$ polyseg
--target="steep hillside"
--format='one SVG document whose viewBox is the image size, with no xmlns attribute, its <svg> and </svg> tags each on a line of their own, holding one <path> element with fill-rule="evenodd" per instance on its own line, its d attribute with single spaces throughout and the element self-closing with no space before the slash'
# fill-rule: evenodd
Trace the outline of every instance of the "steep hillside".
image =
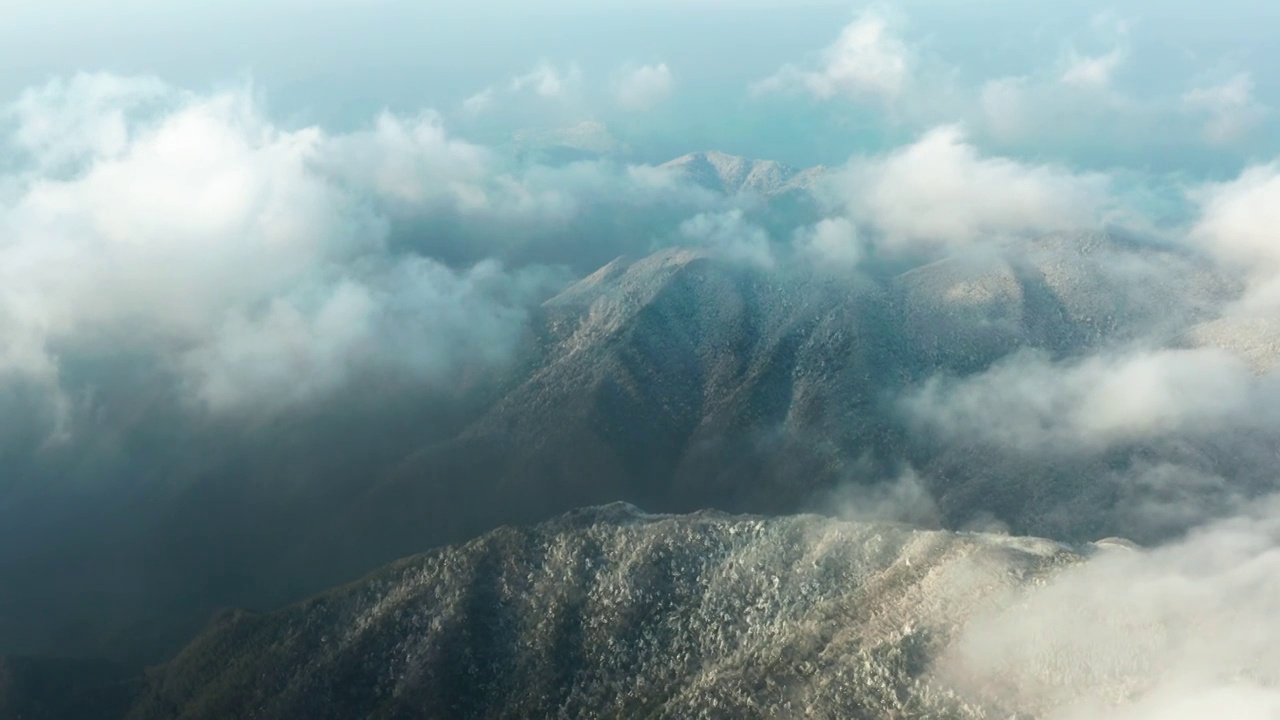
<svg viewBox="0 0 1280 720">
<path fill-rule="evenodd" d="M 409 558 L 343 588 L 269 615 L 234 614 L 222 617 L 172 662 L 152 675 L 150 689 L 129 717 L 138 720 L 181 718 L 386 718 L 561 717 L 737 718 L 774 717 L 918 718 L 981 717 L 929 679 L 930 661 L 971 614 L 1000 602 L 1005 595 L 1082 558 L 1050 541 L 919 531 L 900 526 L 848 523 L 812 516 L 767 519 L 707 513 L 684 516 L 649 516 L 628 505 L 577 511 L 535 528 L 503 528 L 469 543 Z"/>
<path fill-rule="evenodd" d="M 427 529 L 446 530 L 456 539 L 509 520 L 531 521 L 578 506 L 622 499 L 673 512 L 706 507 L 760 511 L 794 509 L 815 491 L 835 483 L 849 458 L 857 458 L 884 431 L 878 384 L 893 373 L 893 340 L 883 330 L 892 326 L 879 290 L 838 282 L 820 284 L 771 275 L 697 251 L 669 250 L 631 263 L 614 263 L 547 302 L 538 362 L 456 439 L 426 447 L 370 491 L 368 508 L 397 508 L 406 539 Z"/>
<path fill-rule="evenodd" d="M 894 476 L 910 465 L 922 470 L 946 527 L 963 527 L 979 517 L 994 517 L 1020 533 L 1085 539 L 1125 531 L 1124 519 L 1107 514 L 1114 501 L 1108 471 L 1141 448 L 1044 464 L 1003 447 L 940 444 L 911 431 L 895 402 L 902 391 L 938 373 L 977 373 L 1019 349 L 1038 349 L 1055 358 L 1070 358 L 1106 344 L 1172 336 L 1204 314 L 1228 290 L 1190 256 L 1103 236 L 1049 236 L 999 256 L 959 256 L 880 280 L 759 269 L 701 251 L 673 248 L 636 261 L 616 260 L 545 303 L 536 358 L 493 405 L 454 439 L 422 448 L 370 491 L 364 516 L 388 518 L 361 533 L 399 527 L 398 549 L 408 553 L 425 532 L 440 531 L 432 540 L 454 540 L 506 521 L 533 521 L 581 505 L 623 499 L 664 511 L 685 512 L 709 506 L 744 512 L 795 512 L 840 485 Z M 1102 503 L 1078 528 L 1064 524 L 1060 510 L 1064 503 Z M 1136 290 L 1132 277 L 1142 272 L 1161 280 Z"/>
</svg>

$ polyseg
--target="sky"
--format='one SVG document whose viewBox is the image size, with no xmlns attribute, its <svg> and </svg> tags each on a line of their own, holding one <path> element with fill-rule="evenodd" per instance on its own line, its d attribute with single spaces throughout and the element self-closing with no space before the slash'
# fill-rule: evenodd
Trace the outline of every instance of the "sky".
<svg viewBox="0 0 1280 720">
<path fill-rule="evenodd" d="M 0 93 L 7 97 L 53 76 L 89 69 L 127 75 L 154 75 L 182 87 L 201 90 L 250 77 L 281 120 L 337 127 L 355 126 L 383 108 L 406 113 L 426 107 L 457 115 L 466 99 L 546 63 L 564 73 L 578 66 L 584 105 L 543 111 L 534 124 L 551 125 L 595 117 L 618 125 L 648 160 L 716 145 L 732 153 L 770 157 L 800 165 L 840 162 L 854 151 L 900 141 L 930 124 L 973 117 L 972 103 L 986 83 L 1023 78 L 1039 92 L 1062 94 L 1044 86 L 1074 61 L 1096 60 L 1091 95 L 1059 100 L 1092 129 L 1117 126 L 1130 134 L 1123 156 L 1091 135 L 998 138 L 1005 149 L 1054 155 L 1097 166 L 1117 163 L 1168 170 L 1192 165 L 1228 173 L 1227 163 L 1275 148 L 1262 132 L 1214 155 L 1163 129 L 1152 115 L 1172 115 L 1196 87 L 1217 87 L 1247 73 L 1251 97 L 1265 107 L 1280 91 L 1272 62 L 1280 42 L 1269 32 L 1280 10 L 1248 0 L 1215 3 L 1093 2 L 1062 4 L 986 0 L 960 4 L 918 0 L 882 6 L 911 61 L 912 86 L 889 108 L 844 92 L 830 97 L 753 98 L 747 88 L 785 64 L 803 63 L 836 40 L 836 30 L 856 16 L 860 8 L 844 3 L 684 2 L 539 3 L 536 7 L 492 0 L 457 5 L 401 1 L 296 3 L 277 0 L 261 3 L 9 2 L 0 35 L 0 58 L 7 70 Z M 664 63 L 678 82 L 667 103 L 639 120 L 605 97 L 620 68 Z M 510 117 L 453 119 L 476 140 L 498 141 L 521 122 Z M 1001 102 L 997 86 L 990 103 Z"/>
</svg>

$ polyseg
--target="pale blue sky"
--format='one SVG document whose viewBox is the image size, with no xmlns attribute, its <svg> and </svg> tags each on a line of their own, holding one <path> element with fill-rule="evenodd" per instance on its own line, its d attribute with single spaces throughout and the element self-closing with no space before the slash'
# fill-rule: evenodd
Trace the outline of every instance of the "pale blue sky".
<svg viewBox="0 0 1280 720">
<path fill-rule="evenodd" d="M 8 98 L 51 77 L 83 70 L 156 76 L 194 91 L 251 77 L 278 119 L 339 129 L 364 124 L 383 107 L 409 114 L 429 107 L 444 113 L 455 131 L 483 142 L 496 142 L 525 126 L 544 129 L 588 119 L 602 120 L 646 161 L 706 147 L 806 164 L 842 162 L 851 153 L 909 139 L 933 124 L 972 120 L 951 101 L 974 101 L 985 82 L 1009 76 L 1049 79 L 1071 53 L 1100 56 L 1120 48 L 1124 56 L 1110 82 L 1115 94 L 1146 109 L 1123 120 L 1082 109 L 1086 117 L 1062 119 L 1082 132 L 989 142 L 998 149 L 1023 155 L 1046 155 L 1093 167 L 1112 165 L 1170 171 L 1183 166 L 1222 176 L 1280 149 L 1274 123 L 1227 147 L 1207 149 L 1188 136 L 1197 123 L 1173 110 L 1194 87 L 1218 85 L 1247 72 L 1258 107 L 1279 106 L 1280 5 L 1250 0 L 1204 2 L 1048 2 L 915 0 L 874 5 L 896 19 L 893 30 L 916 56 L 917 95 L 910 113 L 888 112 L 864 99 L 815 99 L 791 94 L 752 99 L 746 88 L 786 63 L 802 64 L 828 45 L 865 4 L 763 0 L 554 0 L 534 6 L 509 0 L 477 0 L 467 3 L 332 0 L 198 1 L 11 0 L 0 4 L 6 22 L 0 23 L 0 97 Z M 541 63 L 581 69 L 580 93 L 573 107 L 546 108 L 500 100 L 483 119 L 458 112 L 464 99 L 529 71 Z M 611 104 L 610 85 L 622 66 L 666 63 L 676 81 L 669 103 L 638 117 Z M 1158 102 L 1180 117 L 1153 124 Z M 1096 126 L 1114 130 L 1112 142 L 1093 131 Z M 951 95 L 926 108 L 944 86 Z M 1124 24 L 1123 39 L 1105 24 Z"/>
</svg>

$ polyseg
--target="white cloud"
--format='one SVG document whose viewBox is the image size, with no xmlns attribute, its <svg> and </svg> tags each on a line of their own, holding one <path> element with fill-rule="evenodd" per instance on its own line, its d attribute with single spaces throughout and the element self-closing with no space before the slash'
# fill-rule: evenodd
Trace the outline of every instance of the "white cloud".
<svg viewBox="0 0 1280 720">
<path fill-rule="evenodd" d="M 812 226 L 798 230 L 794 239 L 794 245 L 799 253 L 821 271 L 847 272 L 856 268 L 865 256 L 866 250 L 854 224 L 846 218 L 838 217 L 825 219 Z"/>
<path fill-rule="evenodd" d="M 502 363 L 513 351 L 526 317 L 523 307 L 495 300 L 493 286 L 537 282 L 536 272 L 511 277 L 490 261 L 460 274 L 426 258 L 414 258 L 388 264 L 375 271 L 344 278 L 317 293 L 309 288 L 273 299 L 265 311 L 257 314 L 242 308 L 233 309 L 212 337 L 181 358 L 196 397 L 213 411 L 274 410 L 300 404 L 342 388 L 355 375 L 369 371 L 429 381 L 456 376 L 461 370 Z"/>
<path fill-rule="evenodd" d="M 1225 261 L 1252 274 L 1255 280 L 1269 280 L 1280 275 L 1280 162 L 1246 168 L 1238 178 L 1227 182 L 1208 184 L 1197 189 L 1192 195 L 1200 203 L 1201 215 L 1192 232 L 1192 238 Z"/>
<path fill-rule="evenodd" d="M 982 374 L 959 379 L 936 377 L 901 401 L 905 414 L 917 427 L 948 441 L 991 443 L 1030 452 L 1073 453 L 1098 451 L 1117 444 L 1182 434 L 1211 434 L 1228 429 L 1265 426 L 1277 418 L 1273 409 L 1280 400 L 1280 377 L 1257 377 L 1244 361 L 1219 349 L 1165 350 L 1094 356 L 1081 361 L 1057 363 L 1038 353 L 1025 352 L 1010 356 Z"/>
<path fill-rule="evenodd" d="M 1106 199 L 1108 183 L 1104 175 L 1076 174 L 1064 168 L 1050 165 L 1031 165 L 1007 158 L 982 156 L 957 126 L 943 126 L 930 131 L 914 144 L 881 158 L 855 161 L 836 177 L 836 188 L 860 226 L 870 225 L 882 233 L 881 243 L 889 249 L 913 250 L 925 247 L 970 243 L 982 239 L 1017 233 L 1031 233 L 1094 226 Z"/>
<path fill-rule="evenodd" d="M 502 101 L 512 101 L 523 95 L 530 95 L 537 100 L 563 102 L 573 96 L 582 85 L 582 71 L 575 63 L 562 68 L 547 62 L 542 62 L 526 73 L 513 77 L 503 85 L 486 87 L 464 99 L 460 105 L 463 115 L 472 118 L 490 113 Z"/>
<path fill-rule="evenodd" d="M 716 213 L 702 213 L 683 222 L 679 229 L 680 235 L 687 241 L 721 254 L 728 258 L 763 267 L 772 267 L 775 262 L 768 233 L 763 229 L 747 220 L 742 210 L 735 209 Z"/>
<path fill-rule="evenodd" d="M 563 70 L 544 62 L 537 66 L 530 72 L 512 79 L 509 86 L 513 92 L 532 91 L 539 96 L 548 99 L 558 99 L 564 97 L 581 82 L 583 76 L 580 69 L 575 63 Z"/>
<path fill-rule="evenodd" d="M 1028 79 L 1024 77 L 1007 77 L 989 81 L 983 85 L 980 96 L 980 104 L 988 127 L 996 137 L 1007 140 L 1023 136 L 1030 127 L 1030 112 L 1026 100 Z"/>
<path fill-rule="evenodd" d="M 82 139 L 92 161 L 79 175 L 62 181 L 32 180 L 24 185 L 22 195 L 3 209 L 5 294 L 39 298 L 48 332 L 68 332 L 79 323 L 110 320 L 111 316 L 141 313 L 180 333 L 206 324 L 230 298 L 252 300 L 305 271 L 317 257 L 354 251 L 381 238 L 377 224 L 310 167 L 325 140 L 317 130 L 281 131 L 264 122 L 246 96 L 234 92 L 191 101 L 130 137 L 126 145 L 106 153 Z M 49 108 L 50 122 L 58 122 L 59 109 Z"/>
<path fill-rule="evenodd" d="M 1184 94 L 1182 100 L 1188 110 L 1207 117 L 1204 132 L 1205 139 L 1212 144 L 1221 145 L 1240 141 L 1259 125 L 1268 112 L 1254 97 L 1255 84 L 1250 73 L 1239 73 L 1222 84 L 1206 87 L 1197 87 Z"/>
<path fill-rule="evenodd" d="M 1116 70 L 1125 62 L 1126 54 L 1124 50 L 1117 48 L 1105 54 L 1093 56 L 1077 54 L 1074 50 L 1068 56 L 1065 67 L 1059 79 L 1063 84 L 1082 89 L 1105 89 L 1110 87 Z"/>
<path fill-rule="evenodd" d="M 815 67 L 807 69 L 794 65 L 786 65 L 773 75 L 755 84 L 752 89 L 758 93 L 793 90 L 804 90 L 824 100 L 838 95 L 860 96 L 878 96 L 891 99 L 900 95 L 909 81 L 911 60 L 907 46 L 891 32 L 887 19 L 869 10 L 844 28 L 835 42 L 820 53 L 820 58 Z"/>
<path fill-rule="evenodd" d="M 1059 79 L 1063 84 L 1086 90 L 1101 90 L 1110 88 L 1115 73 L 1128 59 L 1129 23 L 1113 12 L 1104 11 L 1094 14 L 1091 20 L 1092 32 L 1098 38 L 1113 44 L 1113 48 L 1106 53 L 1094 55 L 1081 54 L 1073 48 L 1069 50 Z"/>
<path fill-rule="evenodd" d="M 897 478 L 872 484 L 861 482 L 848 483 L 833 490 L 821 503 L 824 510 L 844 519 L 866 522 L 887 522 L 906 523 L 917 527 L 936 528 L 941 526 L 941 517 L 935 500 L 918 474 L 909 468 Z"/>
<path fill-rule="evenodd" d="M 645 111 L 650 110 L 668 99 L 672 93 L 675 84 L 672 73 L 665 63 L 625 68 L 617 81 L 615 91 L 617 101 L 622 108 L 633 111 Z"/>
<path fill-rule="evenodd" d="M 15 125 L 10 140 L 31 157 L 46 165 L 41 170 L 47 172 L 62 164 L 86 157 L 110 157 L 122 151 L 128 145 L 130 128 L 125 115 L 170 96 L 169 90 L 155 78 L 124 78 L 110 75 L 82 73 L 66 79 L 56 78 L 44 86 L 26 89 L 3 115 Z"/>
<path fill-rule="evenodd" d="M 501 363 L 522 331 L 526 307 L 564 273 L 537 265 L 545 255 L 562 264 L 570 251 L 557 245 L 571 220 L 594 207 L 671 206 L 663 221 L 671 229 L 690 213 L 724 206 L 716 196 L 661 168 L 596 161 L 552 166 L 502 161 L 490 150 L 452 136 L 434 111 L 407 117 L 384 112 L 366 127 L 334 135 L 316 127 L 285 128 L 266 118 L 249 87 L 197 95 L 153 81 L 82 75 L 32 90 L 3 111 L 17 166 L 0 177 L 0 369 L 3 382 L 40 385 L 55 399 L 61 398 L 64 359 L 87 360 L 127 342 L 178 378 L 188 398 L 214 411 L 281 410 L 339 390 L 371 373 L 429 384 Z M 756 262 L 770 262 L 767 235 L 738 216 L 696 218 L 685 226 L 690 238 Z M 586 122 L 568 132 L 577 142 L 609 139 L 603 126 Z M 499 255 L 522 257 L 532 266 L 508 269 L 482 259 Z M 534 92 L 554 82 L 543 77 L 526 88 Z"/>
<path fill-rule="evenodd" d="M 484 192 L 480 186 L 491 174 L 492 159 L 486 149 L 449 136 L 438 113 L 425 113 L 410 121 L 388 113 L 382 113 L 372 128 L 328 139 L 318 160 L 334 173 L 400 202 L 418 205 L 439 200 L 468 204 Z"/>
<path fill-rule="evenodd" d="M 937 666 L 939 676 L 969 699 L 993 712 L 1070 720 L 1120 720 L 1191 719 L 1218 715 L 1249 720 L 1273 718 L 1280 709 L 1280 626 L 1273 611 L 1280 598 L 1280 553 L 1276 502 L 1272 498 L 1242 516 L 1200 529 L 1185 539 L 1154 550 L 1108 549 L 1001 604 L 999 609 L 973 620 Z"/>
<path fill-rule="evenodd" d="M 493 88 L 486 88 L 470 96 L 463 101 L 463 109 L 467 114 L 476 115 L 486 112 L 495 104 L 496 92 Z"/>
<path fill-rule="evenodd" d="M 130 82 L 104 76 L 56 83 L 26 94 L 10 114 L 21 119 L 17 136 L 32 156 L 30 167 L 4 179 L 0 207 L 0 321 L 7 339 L 0 357 L 0 372 L 56 384 L 60 354 L 128 341 L 138 351 L 154 351 L 185 375 L 194 397 L 215 409 L 284 406 L 337 388 L 346 377 L 401 357 L 397 371 L 440 380 L 463 356 L 487 362 L 505 351 L 518 330 L 522 296 L 509 289 L 530 284 L 495 268 L 457 272 L 428 259 L 390 254 L 386 245 L 388 219 L 374 207 L 383 202 L 463 208 L 476 202 L 505 210 L 526 191 L 517 180 L 487 179 L 486 152 L 447 136 L 434 114 L 409 121 L 385 114 L 368 130 L 332 137 L 316 128 L 285 130 L 267 121 L 244 89 L 197 97 L 145 81 Z M 138 96 L 163 101 L 161 112 L 136 113 Z M 51 163 L 72 168 L 55 177 L 44 173 Z"/>
</svg>

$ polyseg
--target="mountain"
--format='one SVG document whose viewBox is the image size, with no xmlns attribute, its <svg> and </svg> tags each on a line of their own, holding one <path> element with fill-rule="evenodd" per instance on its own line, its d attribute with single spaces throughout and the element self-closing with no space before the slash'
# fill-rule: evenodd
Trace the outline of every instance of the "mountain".
<svg viewBox="0 0 1280 720">
<path fill-rule="evenodd" d="M 1004 249 L 999 254 L 977 253 L 956 255 L 909 270 L 893 280 L 913 362 L 932 371 L 943 368 L 959 371 L 979 369 L 1019 348 L 1041 348 L 1061 357 L 1076 354 L 1104 344 L 1144 339 L 1166 342 L 1213 314 L 1215 309 L 1238 289 L 1213 271 L 1202 258 L 1179 248 L 1152 245 L 1106 233 L 1048 234 Z"/>
<path fill-rule="evenodd" d="M 524 130 L 516 132 L 512 138 L 514 156 L 521 160 L 541 162 L 554 165 L 584 160 L 591 160 L 606 156 L 625 154 L 629 150 L 625 144 L 616 139 L 605 124 L 596 120 L 586 120 L 575 125 L 547 130 Z"/>
<path fill-rule="evenodd" d="M 684 173 L 692 181 L 705 188 L 729 195 L 748 193 L 764 197 L 813 189 L 819 179 L 825 172 L 825 168 L 820 167 L 798 170 L 771 160 L 755 160 L 713 151 L 688 154 L 665 163 L 659 167 Z"/>
<path fill-rule="evenodd" d="M 803 510 L 837 487 L 893 476 L 907 465 L 920 471 L 947 527 L 960 527 L 992 513 L 1018 533 L 1084 540 L 1131 531 L 1115 507 L 1109 469 L 1146 450 L 1135 446 L 1114 455 L 1062 459 L 1047 466 L 1010 448 L 938 443 L 906 426 L 894 398 L 938 373 L 978 373 L 1018 349 L 1039 349 L 1056 358 L 1070 358 L 1109 342 L 1129 342 L 1153 332 L 1177 335 L 1156 321 L 1172 317 L 1193 325 L 1226 290 L 1194 257 L 1105 236 L 1047 236 L 1001 256 L 954 257 L 878 281 L 756 267 L 694 249 L 668 249 L 638 260 L 619 259 L 566 289 L 542 306 L 536 354 L 495 400 L 454 438 L 422 447 L 369 492 L 358 516 L 379 518 L 376 525 L 351 528 L 358 536 L 400 528 L 393 546 L 404 553 L 430 529 L 446 542 L 507 521 L 531 522 L 580 505 L 623 499 L 662 511 L 686 512 L 710 506 L 732 511 L 786 513 Z M 1067 523 L 1061 509 L 1080 503 L 1103 503 L 1085 522 Z M 1135 291 L 1131 276 L 1139 271 L 1160 277 Z"/>
<path fill-rule="evenodd" d="M 1047 461 L 998 442 L 951 440 L 919 432 L 903 415 L 898 398 L 938 374 L 964 378 L 1023 348 L 1068 361 L 1108 342 L 1132 342 L 1153 331 L 1174 338 L 1212 317 L 1205 311 L 1223 290 L 1193 255 L 1110 236 L 1054 235 L 994 254 L 968 253 L 902 272 L 829 273 L 792 263 L 767 270 L 704 250 L 675 248 L 611 262 L 559 292 L 534 311 L 520 357 L 501 373 L 439 395 L 371 383 L 293 422 L 198 424 L 142 392 L 128 395 L 138 406 L 98 420 L 115 434 L 95 445 L 60 453 L 41 476 L 76 481 L 77 506 L 60 500 L 1 506 L 0 611 L 0 653 L 107 657 L 147 663 L 167 658 L 221 607 L 266 611 L 349 580 L 391 560 L 510 523 L 536 523 L 577 507 L 626 500 L 657 512 L 692 512 L 709 506 L 732 512 L 787 514 L 844 503 L 897 504 L 900 477 L 920 499 L 884 512 L 951 529 L 1003 525 L 1014 533 L 1083 542 L 1114 534 L 1149 543 L 1185 527 L 1135 528 L 1116 473 L 1156 461 L 1261 486 L 1270 468 L 1269 438 L 1238 435 L 1208 447 L 1176 437 L 1164 445 L 1136 442 Z M 1201 484 L 1180 501 L 1208 508 L 1222 501 L 1219 486 Z M 146 379 L 145 367 L 121 361 L 122 369 Z"/>
<path fill-rule="evenodd" d="M 1196 347 L 1212 347 L 1227 350 L 1246 360 L 1258 372 L 1268 372 L 1280 365 L 1280 320 L 1266 314 L 1229 314 L 1219 318 L 1196 325 L 1187 331 L 1186 340 L 1189 345 Z"/>
<path fill-rule="evenodd" d="M 694 250 L 672 249 L 633 261 L 619 259 L 543 304 L 536 358 L 487 409 L 453 439 L 422 448 L 381 481 L 354 516 L 378 517 L 377 526 L 353 528 L 356 534 L 401 527 L 403 552 L 425 531 L 443 531 L 442 539 L 457 539 L 507 521 L 531 522 L 579 506 L 624 499 L 666 511 L 692 511 L 709 505 L 732 510 L 781 511 L 798 509 L 811 494 L 838 481 L 849 457 L 856 458 L 883 429 L 876 382 L 892 374 L 893 349 L 883 330 L 893 325 L 877 288 L 835 281 L 810 285 Z M 394 521 L 380 508 L 399 510 Z"/>
<path fill-rule="evenodd" d="M 270 614 L 229 613 L 215 622 L 171 662 L 155 671 L 128 718 L 135 720 L 229 717 L 275 718 L 732 717 L 987 718 L 930 677 L 931 663 L 969 616 L 1005 601 L 1009 593 L 1082 561 L 1084 556 L 1052 541 L 920 531 L 903 526 L 844 522 L 816 516 L 765 518 L 705 512 L 685 516 L 649 515 L 625 504 L 580 510 L 532 528 L 503 527 L 473 541 L 404 559 L 351 584 Z"/>
</svg>

